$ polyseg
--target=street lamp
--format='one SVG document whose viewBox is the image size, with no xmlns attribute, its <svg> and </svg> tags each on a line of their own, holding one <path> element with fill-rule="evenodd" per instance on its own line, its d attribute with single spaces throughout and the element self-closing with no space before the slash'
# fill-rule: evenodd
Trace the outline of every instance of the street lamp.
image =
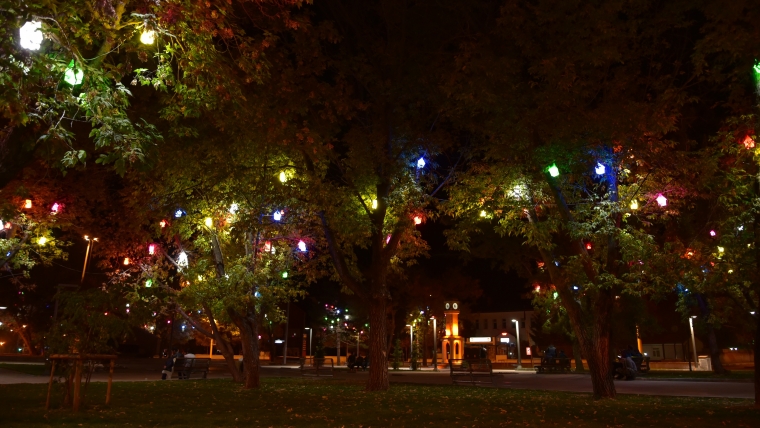
<svg viewBox="0 0 760 428">
<path fill-rule="evenodd" d="M 312 328 L 306 327 L 303 329 L 309 330 L 309 357 L 312 357 L 312 332 L 313 332 Z"/>
<path fill-rule="evenodd" d="M 85 235 L 84 238 L 88 242 L 85 259 L 80 283 L 83 283 L 84 279 L 89 256 L 91 248 L 93 244 L 93 243 L 98 241 L 98 237 L 91 238 L 87 235 Z"/>
<path fill-rule="evenodd" d="M 438 371 L 437 362 L 437 328 L 436 319 L 433 315 L 432 319 L 433 321 L 433 343 L 434 347 L 433 358 L 433 370 L 437 372 Z"/>
<path fill-rule="evenodd" d="M 516 333 L 516 342 L 518 358 L 517 359 L 517 364 L 516 369 L 522 369 L 521 362 L 521 352 L 520 345 L 521 347 L 520 339 L 519 322 L 517 319 L 513 319 L 512 322 L 515 323 Z"/>
<path fill-rule="evenodd" d="M 410 370 L 411 368 L 411 362 L 413 351 L 413 325 L 406 325 L 410 330 L 410 352 L 409 356 L 410 360 Z"/>
<path fill-rule="evenodd" d="M 691 334 L 692 350 L 696 369 L 697 368 L 699 368 L 699 364 L 697 355 L 696 351 L 695 340 L 693 324 L 693 319 L 697 317 L 692 315 L 689 319 L 690 332 Z"/>
</svg>

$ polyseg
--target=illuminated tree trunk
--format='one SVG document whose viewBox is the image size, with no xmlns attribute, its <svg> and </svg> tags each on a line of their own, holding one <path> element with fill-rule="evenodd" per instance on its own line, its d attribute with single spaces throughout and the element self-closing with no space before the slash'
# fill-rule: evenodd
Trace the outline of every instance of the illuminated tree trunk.
<svg viewBox="0 0 760 428">
<path fill-rule="evenodd" d="M 380 292 L 373 295 L 369 305 L 370 324 L 369 341 L 369 349 L 368 353 L 370 361 L 369 373 L 369 377 L 366 388 L 369 391 L 381 391 L 389 389 L 388 358 L 387 351 L 388 347 L 386 330 L 387 328 L 387 307 L 388 301 L 387 291 L 384 293 Z"/>
<path fill-rule="evenodd" d="M 259 367 L 258 324 L 255 314 L 251 313 L 244 315 L 240 313 L 233 308 L 228 308 L 228 312 L 240 332 L 243 349 L 243 381 L 245 389 L 259 388 L 260 384 Z"/>
</svg>

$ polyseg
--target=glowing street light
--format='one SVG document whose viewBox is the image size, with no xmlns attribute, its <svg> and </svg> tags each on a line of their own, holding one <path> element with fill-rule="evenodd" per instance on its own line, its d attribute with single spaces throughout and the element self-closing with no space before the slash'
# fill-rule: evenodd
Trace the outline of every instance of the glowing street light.
<svg viewBox="0 0 760 428">
<path fill-rule="evenodd" d="M 24 24 L 19 31 L 19 42 L 22 48 L 29 50 L 36 51 L 40 49 L 43 39 L 43 35 L 41 29 L 41 22 L 37 21 L 32 21 Z"/>
<path fill-rule="evenodd" d="M 282 212 L 278 210 L 273 213 L 273 220 L 278 222 L 281 220 L 282 216 Z"/>
</svg>

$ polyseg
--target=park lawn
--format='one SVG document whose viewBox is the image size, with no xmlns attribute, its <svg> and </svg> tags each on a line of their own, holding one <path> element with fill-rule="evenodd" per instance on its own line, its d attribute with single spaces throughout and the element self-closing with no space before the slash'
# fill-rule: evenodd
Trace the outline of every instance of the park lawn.
<svg viewBox="0 0 760 428">
<path fill-rule="evenodd" d="M 46 366 L 42 364 L 16 364 L 0 363 L 0 368 L 7 369 L 27 374 L 41 376 L 46 374 Z M 49 370 L 47 374 L 49 375 Z"/>
<path fill-rule="evenodd" d="M 633 396 L 621 396 L 616 400 L 594 401 L 589 394 L 583 394 L 453 386 L 393 385 L 388 392 L 366 393 L 360 383 L 333 379 L 263 378 L 260 390 L 246 390 L 228 380 L 200 380 L 161 382 L 118 382 L 113 385 L 112 405 L 104 406 L 105 383 L 94 383 L 89 386 L 86 409 L 78 415 L 60 408 L 61 394 L 58 386 L 53 401 L 55 410 L 44 412 L 46 385 L 0 385 L 0 400 L 3 404 L 0 420 L 2 428 L 55 426 L 88 427 L 124 426 L 138 427 L 171 426 L 196 427 L 313 427 L 336 427 L 441 426 L 486 427 L 519 424 L 525 426 L 618 426 L 643 427 L 647 426 L 688 427 L 712 426 L 755 427 L 760 419 L 760 410 L 753 408 L 749 400 Z"/>
<path fill-rule="evenodd" d="M 712 379 L 735 380 L 750 380 L 754 378 L 754 370 L 736 370 L 724 375 L 719 375 L 709 371 L 705 372 L 693 371 L 653 370 L 650 370 L 649 372 L 640 374 L 640 378 L 644 379 L 649 378 L 653 378 L 696 379 Z"/>
</svg>

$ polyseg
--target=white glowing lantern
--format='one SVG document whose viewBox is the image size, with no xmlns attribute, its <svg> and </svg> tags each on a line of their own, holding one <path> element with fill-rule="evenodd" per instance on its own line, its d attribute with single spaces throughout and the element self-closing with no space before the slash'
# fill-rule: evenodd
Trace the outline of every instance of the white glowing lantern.
<svg viewBox="0 0 760 428">
<path fill-rule="evenodd" d="M 264 246 L 264 251 L 267 252 L 272 252 L 272 245 L 270 241 L 265 241 Z"/>
<path fill-rule="evenodd" d="M 484 210 L 483 209 L 480 213 L 480 217 L 485 217 L 487 216 L 487 212 Z"/>
<path fill-rule="evenodd" d="M 41 22 L 37 21 L 26 22 L 20 29 L 19 34 L 19 42 L 22 48 L 29 50 L 35 51 L 40 49 L 43 38 L 43 34 L 41 30 Z"/>
<path fill-rule="evenodd" d="M 416 216 L 415 215 L 414 220 L 415 225 L 420 225 L 422 222 L 422 218 L 420 216 Z"/>
<path fill-rule="evenodd" d="M 287 181 L 287 177 L 285 172 L 283 171 L 281 171 L 279 175 L 279 178 L 280 182 L 285 183 Z"/>
<path fill-rule="evenodd" d="M 140 38 L 141 43 L 148 45 L 152 45 L 155 41 L 155 31 L 151 30 L 144 30 L 141 35 Z"/>
<path fill-rule="evenodd" d="M 638 201 L 635 199 L 631 201 L 630 208 L 632 210 L 637 210 L 639 207 Z"/>
<path fill-rule="evenodd" d="M 273 220 L 278 222 L 281 220 L 282 216 L 282 215 L 281 211 L 275 211 L 273 215 Z"/>
<path fill-rule="evenodd" d="M 40 237 L 38 240 L 38 242 L 40 246 L 44 246 L 47 241 L 47 238 L 45 237 Z"/>
<path fill-rule="evenodd" d="M 656 200 L 659 205 L 659 206 L 663 207 L 667 205 L 667 199 L 664 195 L 660 194 L 657 195 Z"/>
<path fill-rule="evenodd" d="M 373 199 L 371 204 L 372 208 L 373 209 L 377 209 L 378 205 L 378 203 L 377 199 Z"/>
<path fill-rule="evenodd" d="M 598 162 L 595 168 L 595 171 L 597 175 L 604 175 L 606 171 L 606 167 L 602 164 Z"/>
<path fill-rule="evenodd" d="M 420 157 L 417 162 L 417 168 L 420 169 L 424 168 L 426 164 L 424 157 Z"/>
<path fill-rule="evenodd" d="M 127 266 L 130 264 L 130 259 L 127 257 L 125 257 L 123 261 L 123 263 L 126 267 Z"/>
<path fill-rule="evenodd" d="M 27 209 L 31 209 L 32 207 L 32 200 L 30 199 L 26 199 L 24 204 L 24 208 Z"/>
<path fill-rule="evenodd" d="M 188 265 L 188 257 L 186 253 L 187 252 L 182 251 L 181 252 L 178 257 L 177 261 L 177 265 L 181 267 L 182 268 L 186 268 Z"/>
<path fill-rule="evenodd" d="M 302 252 L 306 252 L 307 251 L 307 247 L 305 242 L 302 240 L 300 240 L 297 245 L 299 250 Z"/>
<path fill-rule="evenodd" d="M 177 209 L 174 214 L 175 218 L 179 218 L 183 216 L 184 214 L 183 210 L 179 209 Z"/>
<path fill-rule="evenodd" d="M 154 255 L 155 253 L 155 244 L 150 244 L 148 247 L 149 256 L 150 255 Z"/>
<path fill-rule="evenodd" d="M 206 227 L 211 228 L 213 224 L 213 220 L 211 217 L 207 217 L 206 219 L 205 217 L 204 223 Z"/>
<path fill-rule="evenodd" d="M 239 207 L 237 203 L 232 203 L 229 210 L 230 214 L 231 214 L 235 215 L 239 209 Z"/>
<path fill-rule="evenodd" d="M 58 203 L 54 203 L 51 208 L 51 212 L 54 213 L 58 213 L 60 209 L 60 205 Z"/>
</svg>

